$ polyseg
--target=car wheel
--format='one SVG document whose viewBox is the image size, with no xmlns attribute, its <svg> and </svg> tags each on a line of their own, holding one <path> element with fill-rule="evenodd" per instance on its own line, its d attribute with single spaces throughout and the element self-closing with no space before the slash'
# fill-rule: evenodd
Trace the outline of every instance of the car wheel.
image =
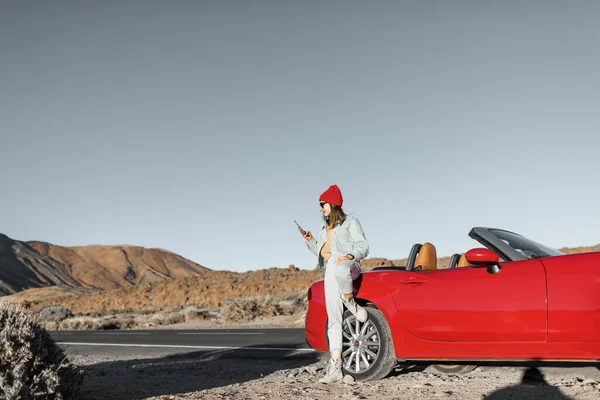
<svg viewBox="0 0 600 400">
<path fill-rule="evenodd" d="M 358 381 L 378 380 L 386 377 L 392 370 L 396 364 L 396 360 L 391 333 L 383 313 L 378 309 L 366 307 L 369 317 L 365 323 L 360 323 L 353 314 L 346 310 L 342 324 L 343 339 L 342 343 L 343 373 L 351 375 Z"/>
<path fill-rule="evenodd" d="M 477 368 L 477 365 L 473 365 L 451 364 L 432 364 L 431 367 L 439 372 L 450 374 L 465 374 L 470 372 Z"/>
</svg>

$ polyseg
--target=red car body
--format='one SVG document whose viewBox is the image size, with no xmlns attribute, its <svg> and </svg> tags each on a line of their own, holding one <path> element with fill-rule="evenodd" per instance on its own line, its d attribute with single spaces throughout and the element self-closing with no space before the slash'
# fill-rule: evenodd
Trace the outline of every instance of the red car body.
<svg viewBox="0 0 600 400">
<path fill-rule="evenodd" d="M 478 240 L 502 258 L 497 273 L 492 273 L 484 266 L 473 266 L 425 271 L 387 268 L 363 272 L 356 297 L 357 302 L 365 306 L 378 309 L 383 315 L 391 333 L 395 357 L 399 360 L 533 360 L 588 361 L 600 359 L 600 252 L 569 255 L 528 256 L 515 245 L 516 253 L 512 254 L 494 239 L 487 241 Z M 327 324 L 323 280 L 313 284 L 309 290 L 309 303 L 305 326 L 308 345 L 317 350 L 328 350 L 326 334 Z M 488 228 L 476 228 L 471 234 L 478 229 L 489 232 Z"/>
</svg>

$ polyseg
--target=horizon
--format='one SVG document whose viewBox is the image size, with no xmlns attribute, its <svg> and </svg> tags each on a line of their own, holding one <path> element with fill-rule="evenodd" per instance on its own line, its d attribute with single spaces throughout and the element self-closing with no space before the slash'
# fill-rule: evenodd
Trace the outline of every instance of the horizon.
<svg viewBox="0 0 600 400">
<path fill-rule="evenodd" d="M 165 249 L 211 269 L 238 272 L 291 265 L 312 270 L 318 261 L 306 248 L 293 219 L 316 236 L 321 220 L 317 197 L 333 183 L 341 188 L 346 213 L 358 217 L 371 247 L 368 258 L 404 259 L 414 243 L 431 242 L 444 257 L 478 245 L 466 235 L 474 225 L 507 229 L 554 248 L 592 246 L 600 241 L 594 221 L 600 190 L 594 183 L 600 170 L 599 148 L 600 54 L 593 50 L 600 38 L 600 3 L 522 2 L 515 4 L 473 2 L 349 2 L 234 1 L 149 4 L 128 0 L 113 4 L 69 1 L 41 4 L 25 0 L 0 4 L 0 78 L 4 87 L 0 95 L 0 167 L 4 172 L 0 212 L 0 231 L 19 241 L 42 241 L 65 247 L 129 243 L 133 246 Z"/>
</svg>

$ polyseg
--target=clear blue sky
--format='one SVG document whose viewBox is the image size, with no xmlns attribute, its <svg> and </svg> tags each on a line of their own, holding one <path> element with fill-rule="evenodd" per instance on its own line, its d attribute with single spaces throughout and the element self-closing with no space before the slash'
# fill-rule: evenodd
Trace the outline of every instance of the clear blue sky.
<svg viewBox="0 0 600 400">
<path fill-rule="evenodd" d="M 210 268 L 241 271 L 293 264 L 307 270 L 317 264 L 295 228 L 293 218 L 315 233 L 321 223 L 317 197 L 331 184 L 339 184 L 345 198 L 344 210 L 360 218 L 374 257 L 402 258 L 416 242 L 431 241 L 442 256 L 466 250 L 475 243 L 466 236 L 472 226 L 492 226 L 513 230 L 554 247 L 600 244 L 598 229 L 600 100 L 600 2 L 384 1 L 215 1 L 113 2 L 21 1 L 0 2 L 0 168 L 2 172 L 0 231 L 18 240 L 41 240 L 59 245 L 126 244 L 165 248 Z"/>
</svg>

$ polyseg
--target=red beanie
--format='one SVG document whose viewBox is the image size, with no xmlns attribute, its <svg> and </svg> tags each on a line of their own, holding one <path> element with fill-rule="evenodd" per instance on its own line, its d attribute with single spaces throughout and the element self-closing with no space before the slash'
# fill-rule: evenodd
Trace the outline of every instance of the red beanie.
<svg viewBox="0 0 600 400">
<path fill-rule="evenodd" d="M 326 191 L 322 193 L 319 199 L 320 202 L 326 202 L 335 205 L 342 207 L 343 199 L 340 189 L 337 185 L 331 185 Z"/>
</svg>

